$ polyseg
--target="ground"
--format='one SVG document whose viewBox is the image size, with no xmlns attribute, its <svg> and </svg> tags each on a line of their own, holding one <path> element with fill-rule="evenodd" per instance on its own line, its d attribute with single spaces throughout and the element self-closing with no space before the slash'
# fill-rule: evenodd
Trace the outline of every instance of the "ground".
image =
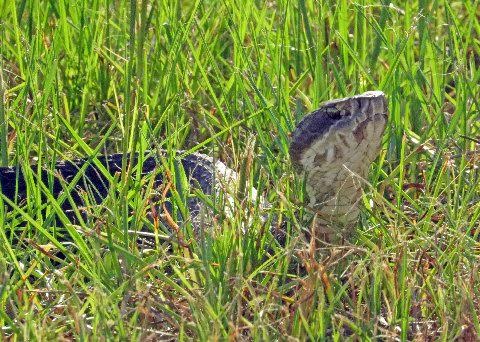
<svg viewBox="0 0 480 342">
<path fill-rule="evenodd" d="M 352 340 L 477 340 L 480 332 L 479 183 L 480 5 L 476 0 L 400 2 L 369 1 L 193 1 L 18 1 L 0 0 L 0 166 L 25 165 L 34 162 L 49 168 L 55 160 L 153 148 L 202 152 L 220 159 L 241 175 L 232 216 L 225 215 L 220 200 L 214 202 L 213 222 L 195 234 L 188 222 L 179 224 L 180 243 L 157 221 L 146 218 L 151 211 L 148 193 L 125 173 L 117 176 L 118 184 L 102 205 L 89 207 L 88 220 L 72 226 L 51 218 L 62 214 L 56 199 L 41 200 L 47 189 L 31 187 L 28 205 L 6 213 L 0 205 L 0 322 L 2 339 L 134 339 L 266 340 L 271 339 Z M 296 177 L 288 156 L 289 135 L 298 121 L 323 101 L 378 89 L 388 96 L 390 115 L 381 155 L 371 167 L 362 202 L 363 207 L 357 230 L 342 246 L 344 257 L 334 263 L 314 255 L 302 232 L 309 230 L 302 180 Z M 182 213 L 188 192 L 174 167 L 169 166 L 176 210 Z M 157 246 L 147 251 L 139 249 L 134 231 L 142 229 L 156 235 Z M 254 186 L 271 204 L 267 210 L 243 200 Z M 279 246 L 269 229 L 272 221 L 287 231 L 286 246 Z"/>
</svg>

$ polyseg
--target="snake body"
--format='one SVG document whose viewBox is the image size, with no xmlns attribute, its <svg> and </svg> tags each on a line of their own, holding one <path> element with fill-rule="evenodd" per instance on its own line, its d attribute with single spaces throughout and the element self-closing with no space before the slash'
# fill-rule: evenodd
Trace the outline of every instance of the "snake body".
<svg viewBox="0 0 480 342">
<path fill-rule="evenodd" d="M 361 197 L 362 179 L 367 176 L 368 168 L 380 151 L 381 140 L 386 124 L 388 111 L 385 97 L 382 92 L 374 91 L 351 97 L 329 101 L 321 105 L 319 109 L 307 115 L 301 120 L 292 134 L 290 149 L 290 158 L 297 172 L 306 178 L 306 189 L 309 200 L 306 206 L 318 216 L 317 227 L 320 233 L 330 240 L 340 232 L 345 237 L 345 230 L 355 225 L 359 211 L 358 203 Z M 121 153 L 113 155 L 57 162 L 52 171 L 42 170 L 39 177 L 54 198 L 58 198 L 66 191 L 70 191 L 70 199 L 64 199 L 62 207 L 65 212 L 72 212 L 72 204 L 79 206 L 83 205 L 84 192 L 90 193 L 95 203 L 100 203 L 107 195 L 114 175 L 122 171 L 122 163 L 125 159 Z M 191 186 L 198 188 L 207 195 L 221 189 L 215 184 L 235 181 L 237 174 L 221 162 L 199 153 L 194 153 L 179 159 Z M 22 206 L 26 202 L 29 191 L 22 169 L 18 167 L 0 167 L 0 185 L 7 207 L 14 205 Z M 147 176 L 153 173 L 155 186 L 164 182 L 164 174 L 155 171 L 159 168 L 160 159 L 154 154 L 148 154 L 141 163 L 141 176 Z M 193 198 L 188 201 L 188 206 L 194 217 L 199 213 L 199 199 Z M 134 160 L 128 161 L 129 165 L 137 165 L 140 156 L 135 155 Z M 37 174 L 37 167 L 33 165 L 33 174 Z"/>
</svg>

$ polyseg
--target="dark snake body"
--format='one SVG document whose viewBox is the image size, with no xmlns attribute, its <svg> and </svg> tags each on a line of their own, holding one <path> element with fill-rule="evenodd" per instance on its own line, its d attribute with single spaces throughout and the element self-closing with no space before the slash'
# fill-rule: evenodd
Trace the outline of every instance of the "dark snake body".
<svg viewBox="0 0 480 342">
<path fill-rule="evenodd" d="M 70 196 L 77 207 L 84 205 L 85 193 L 90 194 L 94 202 L 98 204 L 107 196 L 111 185 L 108 176 L 112 177 L 122 172 L 123 154 L 114 154 L 106 156 L 100 156 L 96 158 L 108 172 L 106 176 L 91 159 L 79 159 L 68 161 L 62 161 L 55 164 L 53 171 L 42 169 L 38 178 L 36 165 L 30 166 L 36 184 L 39 178 L 55 199 L 59 198 L 64 191 L 79 173 L 82 173 L 74 187 L 70 187 Z M 188 178 L 191 187 L 199 188 L 204 194 L 211 194 L 214 181 L 213 163 L 202 154 L 192 154 L 173 162 L 181 165 Z M 0 167 L 0 190 L 7 199 L 21 207 L 26 203 L 28 194 L 24 173 L 20 167 Z M 155 177 L 153 186 L 157 188 L 163 183 L 164 179 L 162 172 L 155 172 L 161 163 L 160 159 L 165 157 L 151 154 L 146 156 L 142 163 L 141 178 L 151 174 Z M 70 219 L 75 222 L 75 217 L 70 200 L 65 199 L 62 204 L 62 208 Z M 191 212 L 196 213 L 199 209 L 198 199 L 190 198 L 188 205 Z M 133 160 L 126 160 L 130 167 L 136 167 L 139 161 L 136 153 Z M 7 208 L 12 207 L 6 200 Z"/>
</svg>

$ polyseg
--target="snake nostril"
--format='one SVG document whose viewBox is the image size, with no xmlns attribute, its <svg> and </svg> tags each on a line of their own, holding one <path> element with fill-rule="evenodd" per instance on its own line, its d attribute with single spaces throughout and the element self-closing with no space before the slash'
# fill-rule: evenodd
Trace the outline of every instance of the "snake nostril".
<svg viewBox="0 0 480 342">
<path fill-rule="evenodd" d="M 369 120 L 365 120 L 365 121 L 359 123 L 357 127 L 353 130 L 353 135 L 358 144 L 359 144 L 364 140 L 367 138 L 366 130 Z"/>
</svg>

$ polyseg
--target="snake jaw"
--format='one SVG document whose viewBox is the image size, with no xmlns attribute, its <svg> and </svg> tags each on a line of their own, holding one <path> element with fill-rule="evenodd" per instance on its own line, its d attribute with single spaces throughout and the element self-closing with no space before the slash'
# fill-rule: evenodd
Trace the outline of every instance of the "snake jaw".
<svg viewBox="0 0 480 342">
<path fill-rule="evenodd" d="M 355 226 L 359 212 L 358 202 L 361 198 L 363 180 L 367 175 L 370 164 L 379 154 L 382 136 L 385 129 L 388 113 L 387 104 L 384 94 L 378 90 L 351 97 L 329 101 L 323 104 L 319 109 L 308 115 L 300 122 L 292 135 L 292 140 L 290 148 L 290 157 L 297 172 L 305 175 L 306 181 L 306 190 L 309 200 L 307 206 L 314 212 L 318 214 L 318 225 L 323 236 L 327 230 L 348 230 Z"/>
</svg>

